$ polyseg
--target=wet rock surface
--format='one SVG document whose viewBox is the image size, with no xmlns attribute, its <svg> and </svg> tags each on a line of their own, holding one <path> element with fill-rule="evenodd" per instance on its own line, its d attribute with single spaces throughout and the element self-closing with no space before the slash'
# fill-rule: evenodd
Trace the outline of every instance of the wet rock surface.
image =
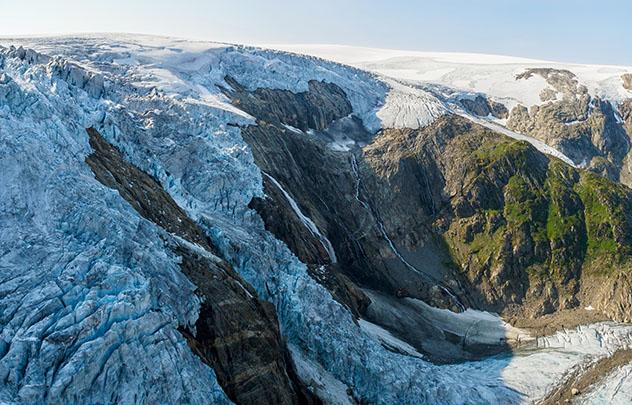
<svg viewBox="0 0 632 405">
<path fill-rule="evenodd" d="M 263 219 L 267 230 L 276 235 L 279 239 L 283 240 L 302 262 L 308 264 L 308 272 L 312 277 L 331 292 L 333 297 L 348 308 L 357 318 L 364 312 L 370 301 L 362 291 L 346 276 L 338 270 L 338 264 L 333 263 L 326 250 L 316 236 L 309 230 L 292 209 L 288 201 L 279 189 L 269 178 L 264 176 L 264 182 L 265 198 L 254 198 L 249 206 L 256 210 Z"/>
</svg>

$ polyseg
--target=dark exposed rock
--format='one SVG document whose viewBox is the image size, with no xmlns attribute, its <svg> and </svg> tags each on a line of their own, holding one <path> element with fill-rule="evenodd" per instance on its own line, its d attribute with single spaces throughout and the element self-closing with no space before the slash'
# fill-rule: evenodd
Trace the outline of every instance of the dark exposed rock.
<svg viewBox="0 0 632 405">
<path fill-rule="evenodd" d="M 86 158 L 86 162 L 91 168 L 97 179 L 105 185 L 116 190 L 140 215 L 188 242 L 197 244 L 202 248 L 202 252 L 179 240 L 174 239 L 167 242 L 182 259 L 181 270 L 197 288 L 196 292 L 203 301 L 194 333 L 182 327 L 180 329 L 192 349 L 207 364 L 215 370 L 218 380 L 229 397 L 238 403 L 249 404 L 272 403 L 289 404 L 318 401 L 299 385 L 280 334 L 276 315 L 272 305 L 257 298 L 255 290 L 240 277 L 227 262 L 218 257 L 216 251 L 204 232 L 175 202 L 156 180 L 124 160 L 120 152 L 106 141 L 94 128 L 87 129 L 94 152 Z"/>
<path fill-rule="evenodd" d="M 320 131 L 326 129 L 332 121 L 349 115 L 352 111 L 351 105 L 342 89 L 334 84 L 312 80 L 308 82 L 309 91 L 295 94 L 286 90 L 260 88 L 250 92 L 228 75 L 224 80 L 230 85 L 231 89 L 222 89 L 231 99 L 232 103 L 237 107 L 247 112 L 258 119 L 267 122 L 277 122 L 297 128 L 304 131 L 311 129 Z"/>
<path fill-rule="evenodd" d="M 485 97 L 479 95 L 472 99 L 462 99 L 461 102 L 465 109 L 469 112 L 477 116 L 486 117 L 490 114 L 490 110 L 489 106 Z"/>
<path fill-rule="evenodd" d="M 483 96 L 478 95 L 473 99 L 462 99 L 461 103 L 466 110 L 472 114 L 482 117 L 486 117 L 490 115 L 500 119 L 507 118 L 509 112 L 506 107 L 502 104 L 492 100 L 490 100 Z"/>
<path fill-rule="evenodd" d="M 540 93 L 540 97 L 541 101 L 545 102 L 549 101 L 553 101 L 557 100 L 557 92 L 554 90 L 550 88 L 544 88 Z"/>
<path fill-rule="evenodd" d="M 452 306 L 450 297 L 431 288 L 442 279 L 434 280 L 403 263 L 392 250 L 380 226 L 376 210 L 362 200 L 360 179 L 363 175 L 361 166 L 355 174 L 349 155 L 331 151 L 318 138 L 286 129 L 282 124 L 291 122 L 300 127 L 316 130 L 308 120 L 297 122 L 295 112 L 306 97 L 302 92 L 290 98 L 291 93 L 280 90 L 266 90 L 267 98 L 274 98 L 276 91 L 284 95 L 285 101 L 274 106 L 274 115 L 267 114 L 268 121 L 256 116 L 258 124 L 242 128 L 242 137 L 251 146 L 257 166 L 284 185 L 305 212 L 331 241 L 339 260 L 338 265 L 327 267 L 331 271 L 338 269 L 349 277 L 354 283 L 394 294 L 401 291 L 439 306 Z M 281 233 L 275 234 L 282 240 L 293 240 L 287 243 L 296 254 L 310 260 L 303 250 L 310 250 L 314 243 L 303 243 L 305 231 L 295 234 L 285 235 Z M 234 104 L 240 107 L 248 108 L 247 112 L 254 114 L 268 107 L 267 101 L 255 95 L 250 96 L 241 94 L 239 99 L 249 99 L 249 104 Z M 327 87 L 313 86 L 309 92 L 324 93 L 309 95 L 309 99 L 330 99 L 340 92 L 333 89 L 333 95 L 327 95 L 333 85 Z M 430 259 L 426 264 L 429 269 L 436 260 L 432 246 L 428 242 L 426 252 L 418 252 L 420 262 Z M 329 124 L 335 123 L 336 114 L 323 111 L 318 115 L 331 117 Z M 321 259 L 315 263 L 322 263 L 322 254 L 319 248 L 313 253 Z M 283 231 L 268 220 L 269 229 Z M 325 103 L 318 108 L 327 108 Z M 261 204 L 253 201 L 253 206 Z M 351 292 L 344 295 L 357 295 Z M 325 131 L 332 129 L 331 124 Z M 287 225 L 285 230 L 291 230 Z"/>
<path fill-rule="evenodd" d="M 272 183 L 268 177 L 263 176 L 263 182 L 265 194 L 265 198 L 254 198 L 249 205 L 249 207 L 256 210 L 264 220 L 266 229 L 276 235 L 287 244 L 291 251 L 304 263 L 311 263 L 317 265 L 332 264 L 327 252 L 316 236 L 312 234 L 298 217 L 281 191 Z"/>
<path fill-rule="evenodd" d="M 97 179 L 106 186 L 118 190 L 122 197 L 142 216 L 155 223 L 169 232 L 177 235 L 187 240 L 198 244 L 209 251 L 214 251 L 209 239 L 205 234 L 160 186 L 158 181 L 124 160 L 118 149 L 110 144 L 93 128 L 88 128 L 89 141 L 94 152 L 86 158 L 86 162 L 91 168 Z"/>
<path fill-rule="evenodd" d="M 346 306 L 357 318 L 365 310 L 370 301 L 350 280 L 336 269 L 337 265 L 332 263 L 326 251 L 320 242 L 305 226 L 296 215 L 281 192 L 268 178 L 263 176 L 266 198 L 254 198 L 249 206 L 257 211 L 264 221 L 267 230 L 271 232 L 286 243 L 292 252 L 304 263 L 308 264 L 309 275 L 328 289 L 336 300 Z"/>
<path fill-rule="evenodd" d="M 175 251 L 182 257 L 181 270 L 198 287 L 197 294 L 204 300 L 200 309 L 200 315 L 195 326 L 195 335 L 185 329 L 180 329 L 187 339 L 191 348 L 206 363 L 213 367 L 222 387 L 230 398 L 240 404 L 258 404 L 262 403 L 289 404 L 316 400 L 298 384 L 285 353 L 274 308 L 270 303 L 257 299 L 254 290 L 247 284 L 222 261 L 219 265 L 212 260 L 180 245 Z"/>
<path fill-rule="evenodd" d="M 500 119 L 504 119 L 508 117 L 509 116 L 509 112 L 507 108 L 504 104 L 497 102 L 493 100 L 488 100 L 488 102 L 490 106 L 491 114 L 495 117 Z"/>
</svg>

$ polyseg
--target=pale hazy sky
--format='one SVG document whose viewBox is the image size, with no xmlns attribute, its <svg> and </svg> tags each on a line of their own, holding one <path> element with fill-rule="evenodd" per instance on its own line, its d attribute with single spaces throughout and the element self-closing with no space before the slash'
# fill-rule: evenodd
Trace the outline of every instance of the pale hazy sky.
<svg viewBox="0 0 632 405">
<path fill-rule="evenodd" d="M 156 34 L 239 43 L 329 43 L 414 50 L 479 52 L 521 56 L 560 61 L 632 65 L 632 0 L 455 0 L 431 1 L 396 0 L 384 1 L 358 0 L 325 0 L 303 1 L 277 0 L 57 0 L 0 0 L 0 36 L 90 32 L 126 32 Z"/>
</svg>

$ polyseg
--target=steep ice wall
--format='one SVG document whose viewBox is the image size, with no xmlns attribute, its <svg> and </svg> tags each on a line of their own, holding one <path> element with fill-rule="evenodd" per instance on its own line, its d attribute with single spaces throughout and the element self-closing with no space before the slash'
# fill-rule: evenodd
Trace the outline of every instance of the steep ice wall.
<svg viewBox="0 0 632 405">
<path fill-rule="evenodd" d="M 26 53 L 7 49 L 0 51 L 0 145 L 0 221 L 3 231 L 0 238 L 0 400 L 14 403 L 109 402 L 203 402 L 210 399 L 219 403 L 228 401 L 215 379 L 215 373 L 194 356 L 177 330 L 178 325 L 192 325 L 197 317 L 198 301 L 193 293 L 193 286 L 179 271 L 176 257 L 164 248 L 160 230 L 141 218 L 115 192 L 100 185 L 83 162 L 90 150 L 84 128 L 104 115 L 108 105 L 89 96 L 90 85 L 82 89 L 70 83 L 86 72 L 69 69 L 62 61 L 28 57 Z"/>
<path fill-rule="evenodd" d="M 444 104 L 431 94 L 421 89 L 411 86 L 407 86 L 391 79 L 383 79 L 390 85 L 390 90 L 382 107 L 377 113 L 383 128 L 422 128 L 434 122 L 436 118 L 448 113 L 448 110 Z"/>
</svg>

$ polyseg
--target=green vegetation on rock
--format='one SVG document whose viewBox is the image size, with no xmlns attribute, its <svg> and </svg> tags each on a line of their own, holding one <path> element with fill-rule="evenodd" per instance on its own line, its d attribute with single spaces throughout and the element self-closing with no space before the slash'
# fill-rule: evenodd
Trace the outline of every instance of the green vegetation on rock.
<svg viewBox="0 0 632 405">
<path fill-rule="evenodd" d="M 599 263 L 599 272 L 611 271 L 613 266 L 620 266 L 624 261 L 629 260 L 629 256 L 632 252 L 630 242 L 630 225 L 628 216 L 626 212 L 630 213 L 630 194 L 629 189 L 592 173 L 586 172 L 581 175 L 581 180 L 576 184 L 575 189 L 580 196 L 584 204 L 584 210 L 587 238 L 587 265 Z"/>
<path fill-rule="evenodd" d="M 507 301 L 508 291 L 515 295 L 518 303 L 527 298 L 528 289 L 537 290 L 541 296 L 540 304 L 544 313 L 573 304 L 582 275 L 606 275 L 620 269 L 632 252 L 629 237 L 631 233 L 630 221 L 624 213 L 630 208 L 631 192 L 626 187 L 589 172 L 577 170 L 554 158 L 546 159 L 528 143 L 489 135 L 482 140 L 469 155 L 465 177 L 470 180 L 460 196 L 453 201 L 456 216 L 445 235 L 457 262 L 461 264 L 472 282 L 479 280 L 489 283 L 487 295 L 499 301 Z M 520 284 L 519 279 L 527 280 L 521 290 L 509 284 Z M 469 211 L 461 207 L 473 207 Z"/>
</svg>

